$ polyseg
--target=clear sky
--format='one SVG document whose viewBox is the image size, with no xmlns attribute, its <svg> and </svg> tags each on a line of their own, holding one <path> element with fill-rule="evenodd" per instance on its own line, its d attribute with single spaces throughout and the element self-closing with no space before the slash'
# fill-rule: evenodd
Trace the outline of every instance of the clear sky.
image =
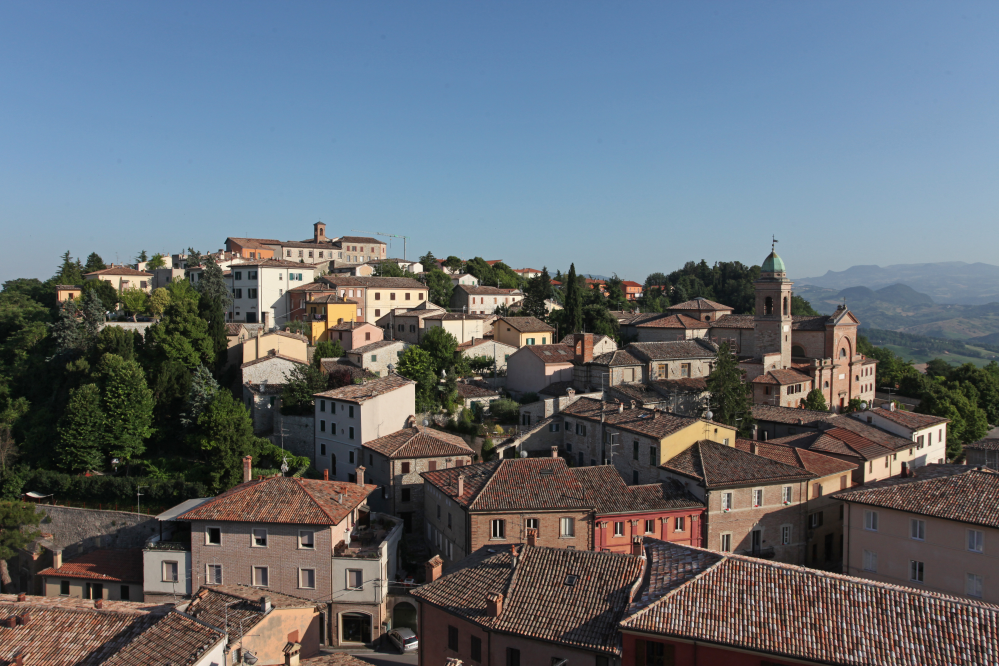
<svg viewBox="0 0 999 666">
<path fill-rule="evenodd" d="M 567 268 L 643 281 L 648 272 L 673 270 L 687 260 L 762 262 L 774 232 L 793 278 L 856 265 L 960 260 L 999 263 L 999 3 L 994 2 L 497 2 L 16 2 L 0 5 L 0 279 L 52 276 L 63 250 L 125 262 L 139 252 L 219 249 L 228 235 L 303 239 L 320 219 L 334 236 L 356 229 L 410 235 L 409 257 L 425 253 L 505 260 L 514 267 Z"/>
</svg>

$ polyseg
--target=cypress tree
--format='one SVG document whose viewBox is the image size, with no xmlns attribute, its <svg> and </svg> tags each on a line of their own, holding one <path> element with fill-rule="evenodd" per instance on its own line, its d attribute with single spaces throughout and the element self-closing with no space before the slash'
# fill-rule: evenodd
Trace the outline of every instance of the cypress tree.
<svg viewBox="0 0 999 666">
<path fill-rule="evenodd" d="M 573 262 L 565 279 L 565 319 L 567 330 L 564 334 L 569 334 L 582 331 L 583 318 L 582 303 L 582 299 Z"/>
<path fill-rule="evenodd" d="M 752 421 L 751 412 L 751 385 L 744 381 L 744 373 L 739 367 L 737 358 L 726 341 L 720 345 L 715 366 L 707 379 L 707 388 L 710 393 L 710 403 L 714 421 L 737 427 L 745 431 Z"/>
</svg>

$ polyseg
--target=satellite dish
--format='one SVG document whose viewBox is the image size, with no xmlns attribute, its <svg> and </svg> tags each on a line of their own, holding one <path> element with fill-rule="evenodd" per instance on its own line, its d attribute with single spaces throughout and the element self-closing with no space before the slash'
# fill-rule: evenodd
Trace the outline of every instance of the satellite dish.
<svg viewBox="0 0 999 666">
<path fill-rule="evenodd" d="M 528 456 L 528 452 L 526 451 L 521 451 L 520 453 L 520 457 L 523 458 L 527 458 Z"/>
<path fill-rule="evenodd" d="M 704 418 L 709 421 L 713 419 L 713 413 L 709 410 L 704 414 Z"/>
<path fill-rule="evenodd" d="M 423 421 L 423 425 L 426 427 L 430 425 L 430 423 L 429 419 L 424 419 Z"/>
<path fill-rule="evenodd" d="M 860 403 L 860 407 L 862 411 L 868 410 L 867 409 L 868 407 L 868 403 L 864 401 Z"/>
</svg>

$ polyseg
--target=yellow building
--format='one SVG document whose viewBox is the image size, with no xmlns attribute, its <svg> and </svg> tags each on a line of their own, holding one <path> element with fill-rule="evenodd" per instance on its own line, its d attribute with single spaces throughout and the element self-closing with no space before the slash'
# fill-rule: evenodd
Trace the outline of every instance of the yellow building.
<svg viewBox="0 0 999 666">
<path fill-rule="evenodd" d="M 303 318 L 309 327 L 305 332 L 309 339 L 309 344 L 314 345 L 321 341 L 330 339 L 329 330 L 339 324 L 348 323 L 357 320 L 357 303 L 353 300 L 347 300 L 335 293 L 325 293 L 305 302 L 304 306 L 305 312 Z"/>
<path fill-rule="evenodd" d="M 519 348 L 530 345 L 543 345 L 554 344 L 555 329 L 534 317 L 503 317 L 496 320 L 494 324 L 494 340 Z"/>
<path fill-rule="evenodd" d="M 78 300 L 82 293 L 82 288 L 74 285 L 56 285 L 57 301 L 60 303 L 73 300 Z"/>
</svg>

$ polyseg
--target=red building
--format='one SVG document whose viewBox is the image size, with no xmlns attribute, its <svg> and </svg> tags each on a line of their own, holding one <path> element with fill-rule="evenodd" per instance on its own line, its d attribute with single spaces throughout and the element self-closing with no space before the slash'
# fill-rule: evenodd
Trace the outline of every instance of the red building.
<svg viewBox="0 0 999 666">
<path fill-rule="evenodd" d="M 633 281 L 622 281 L 622 288 L 625 294 L 626 299 L 632 301 L 636 300 L 642 297 L 643 293 L 643 285 Z"/>
<path fill-rule="evenodd" d="M 633 547 L 633 537 L 653 538 L 696 546 L 702 546 L 704 503 L 686 491 L 681 484 L 672 479 L 655 484 L 628 486 L 613 465 L 573 468 L 568 470 L 582 486 L 588 500 L 594 507 L 594 521 L 593 550 L 630 553 Z"/>
</svg>

